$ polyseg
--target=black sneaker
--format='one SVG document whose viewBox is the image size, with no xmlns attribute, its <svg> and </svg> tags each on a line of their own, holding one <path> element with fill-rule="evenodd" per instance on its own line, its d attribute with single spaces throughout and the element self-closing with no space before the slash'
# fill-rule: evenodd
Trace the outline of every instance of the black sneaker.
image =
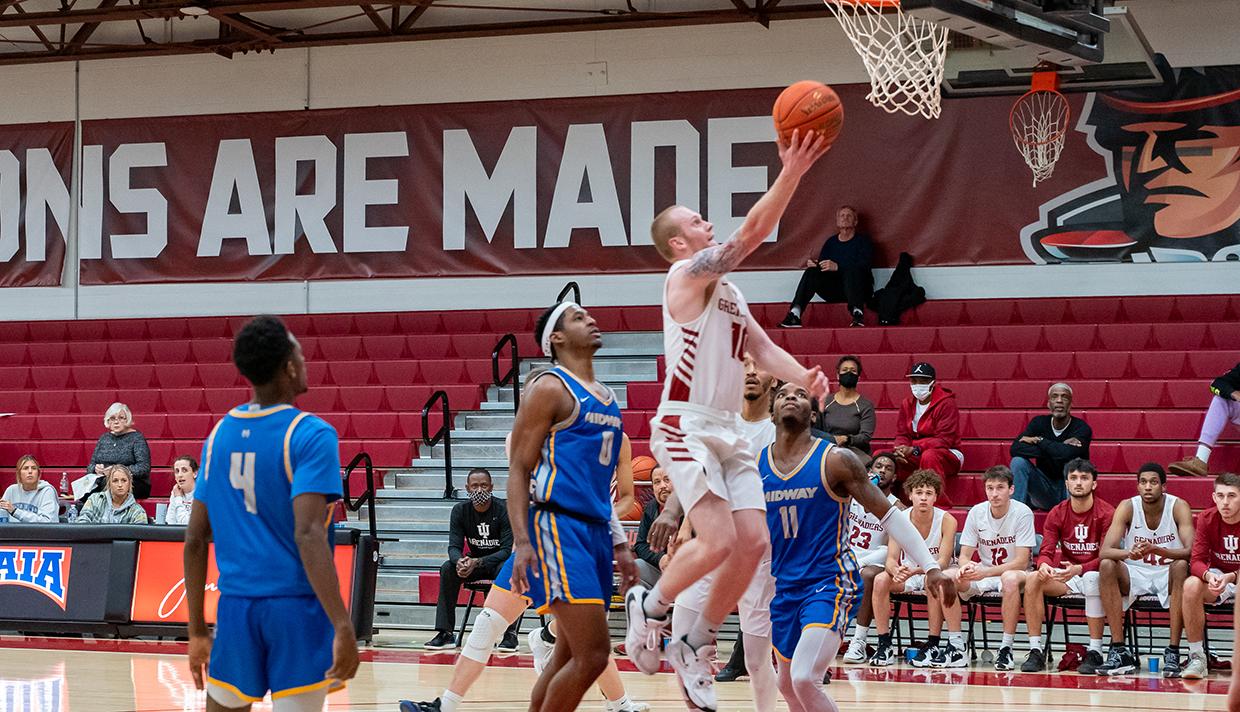
<svg viewBox="0 0 1240 712">
<path fill-rule="evenodd" d="M 940 649 L 939 646 L 931 646 L 927 644 L 921 647 L 910 662 L 913 667 L 920 668 L 928 668 L 933 666 L 933 661 L 936 654 Z"/>
<path fill-rule="evenodd" d="M 1139 660 L 1123 645 L 1112 645 L 1110 649 L 1105 663 L 1096 669 L 1096 674 L 1102 676 L 1115 676 L 1134 674 L 1139 666 Z"/>
<path fill-rule="evenodd" d="M 441 700 L 438 698 L 430 702 L 415 702 L 408 700 L 400 700 L 399 707 L 400 712 L 440 712 L 441 708 Z"/>
<path fill-rule="evenodd" d="M 1162 677 L 1167 678 L 1180 678 L 1182 670 L 1178 648 L 1165 647 L 1161 663 Z"/>
<path fill-rule="evenodd" d="M 931 665 L 932 668 L 960 668 L 967 667 L 969 663 L 965 650 L 958 648 L 949 644 L 948 646 L 937 648 L 932 652 Z"/>
<path fill-rule="evenodd" d="M 438 631 L 434 637 L 423 645 L 423 648 L 429 650 L 435 650 L 456 649 L 457 645 L 455 637 L 452 633 L 443 631 Z"/>
<path fill-rule="evenodd" d="M 865 325 L 864 316 L 864 312 L 860 309 L 855 309 L 851 311 L 852 320 L 851 325 L 853 327 L 862 327 Z"/>
<path fill-rule="evenodd" d="M 1027 673 L 1044 671 L 1046 665 L 1045 656 L 1043 650 L 1039 649 L 1032 649 L 1024 661 L 1021 666 L 1021 672 Z"/>
<path fill-rule="evenodd" d="M 1084 675 L 1096 675 L 1098 668 L 1104 664 L 1104 659 L 1099 651 L 1089 650 L 1088 649 L 1083 660 L 1077 669 L 1078 673 Z"/>
<path fill-rule="evenodd" d="M 718 682 L 733 682 L 747 675 L 747 670 L 727 666 L 723 668 L 716 674 L 714 679 Z"/>
<path fill-rule="evenodd" d="M 1013 652 L 1011 646 L 1004 646 L 1000 648 L 994 662 L 994 668 L 999 671 L 1010 671 L 1014 669 L 1014 661 Z"/>
<path fill-rule="evenodd" d="M 890 643 L 880 643 L 874 655 L 870 658 L 869 665 L 875 667 L 887 667 L 895 664 L 896 660 L 896 656 L 893 647 Z"/>
<path fill-rule="evenodd" d="M 496 651 L 502 653 L 513 653 L 517 652 L 519 645 L 518 637 L 514 631 L 506 631 L 500 643 L 496 647 Z"/>
<path fill-rule="evenodd" d="M 789 312 L 783 321 L 778 325 L 783 328 L 801 328 L 801 318 L 797 315 L 791 312 Z"/>
</svg>

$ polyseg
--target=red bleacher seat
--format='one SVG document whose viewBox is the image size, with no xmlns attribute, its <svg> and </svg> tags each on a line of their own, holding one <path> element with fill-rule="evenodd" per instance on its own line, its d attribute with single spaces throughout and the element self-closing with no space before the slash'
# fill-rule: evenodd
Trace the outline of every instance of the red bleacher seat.
<svg viewBox="0 0 1240 712">
<path fill-rule="evenodd" d="M 1063 353 L 1046 353 L 1031 351 L 1020 354 L 1020 371 L 1029 379 L 1044 381 L 1048 384 L 1066 380 L 1072 369 L 1074 359 L 1071 354 Z"/>
<path fill-rule="evenodd" d="M 655 382 L 636 382 L 628 384 L 627 393 L 627 399 L 628 407 L 652 410 L 658 407 L 661 396 L 662 384 Z"/>
<path fill-rule="evenodd" d="M 83 437 L 78 417 L 73 415 L 43 415 L 38 418 L 38 437 L 50 440 L 70 440 Z"/>
<path fill-rule="evenodd" d="M 439 334 L 444 333 L 440 312 L 415 312 L 413 313 L 401 313 L 397 314 L 398 331 L 405 334 Z"/>
<path fill-rule="evenodd" d="M 197 367 L 198 379 L 205 388 L 225 388 L 238 385 L 245 381 L 233 363 L 200 363 Z"/>
<path fill-rule="evenodd" d="M 171 465 L 173 459 L 183 454 L 188 454 L 198 459 L 202 451 L 201 442 L 196 450 L 188 450 L 184 452 L 177 451 L 174 441 L 163 439 L 157 440 L 148 440 L 148 445 L 151 455 L 152 464 Z"/>
<path fill-rule="evenodd" d="M 1016 312 L 1021 323 L 1046 325 L 1063 323 L 1069 300 L 1062 298 L 1032 298 L 1015 300 Z"/>
<path fill-rule="evenodd" d="M 1014 308 L 1014 300 L 1004 299 L 982 299 L 967 301 L 964 308 L 964 317 L 961 323 L 979 325 L 997 325 L 1021 323 L 1019 317 Z"/>
<path fill-rule="evenodd" d="M 328 370 L 329 374 L 329 381 L 334 384 L 340 386 L 368 385 L 374 383 L 374 369 L 372 363 L 368 361 L 348 361 L 344 362 L 330 362 Z"/>
<path fill-rule="evenodd" d="M 782 337 L 782 347 L 793 354 L 818 354 L 843 353 L 834 340 L 834 334 L 833 330 L 815 329 L 800 329 L 778 332 Z"/>
<path fill-rule="evenodd" d="M 994 384 L 994 401 L 997 407 L 1008 409 L 1024 409 L 1029 410 L 1038 409 L 1046 406 L 1048 389 L 1050 384 L 1039 381 L 1003 381 Z"/>
<path fill-rule="evenodd" d="M 191 363 L 190 345 L 188 341 L 176 339 L 168 340 L 155 340 L 148 344 L 152 362 L 158 366 L 167 366 Z"/>
<path fill-rule="evenodd" d="M 357 452 L 364 450 L 370 454 L 374 465 L 384 467 L 408 467 L 415 454 L 415 449 L 410 441 L 391 439 L 387 440 L 342 441 L 342 452 L 348 452 L 350 458 Z M 348 458 L 341 458 L 347 461 Z"/>
<path fill-rule="evenodd" d="M 244 387 L 234 387 L 232 388 L 207 388 L 202 390 L 205 406 L 208 412 L 222 415 L 233 408 L 250 401 L 251 389 Z"/>
<path fill-rule="evenodd" d="M 71 373 L 69 369 L 59 366 L 48 366 L 36 365 L 31 367 L 31 376 L 36 389 L 63 389 L 68 387 Z"/>
<path fill-rule="evenodd" d="M 28 440 L 36 437 L 38 416 L 18 414 L 0 420 L 0 439 L 17 441 Z M 0 400 L 0 408 L 5 407 L 3 400 Z"/>
<path fill-rule="evenodd" d="M 350 423 L 352 427 L 352 436 L 368 440 L 401 438 L 405 437 L 398 430 L 396 413 L 353 413 L 350 417 Z"/>
<path fill-rule="evenodd" d="M 1093 431 L 1094 441 L 1107 440 L 1134 440 L 1140 438 L 1143 421 L 1142 412 L 1129 410 L 1107 411 L 1099 411 L 1080 413 L 1081 417 L 1089 424 Z"/>
<path fill-rule="evenodd" d="M 184 319 L 169 318 L 149 320 L 146 326 L 153 346 L 156 343 L 183 342 L 189 333 L 188 322 Z M 195 336 L 204 336 L 207 334 L 200 334 L 196 333 Z"/>
<path fill-rule="evenodd" d="M 30 338 L 33 342 L 45 343 L 54 342 L 65 342 L 67 339 L 67 332 L 66 323 L 62 321 L 41 321 L 37 322 L 31 322 L 28 326 Z"/>
<path fill-rule="evenodd" d="M 215 363 L 230 363 L 232 354 L 232 341 L 228 339 L 196 339 L 190 343 L 194 359 L 199 365 Z"/>
<path fill-rule="evenodd" d="M 960 324 L 963 313 L 963 302 L 952 300 L 950 301 L 929 301 L 917 307 L 910 312 L 908 323 L 913 324 L 935 326 L 953 325 Z"/>
<path fill-rule="evenodd" d="M 492 365 L 489 359 L 471 359 L 463 362 L 465 367 L 465 372 L 460 383 L 469 384 L 481 384 L 490 385 L 494 381 Z M 501 375 L 507 371 L 509 363 L 505 360 L 501 361 L 500 370 Z"/>
<path fill-rule="evenodd" d="M 338 389 L 341 407 L 346 410 L 353 411 L 379 411 L 386 407 L 383 387 L 375 386 L 357 386 L 347 387 L 343 386 Z"/>
<path fill-rule="evenodd" d="M 27 388 L 30 380 L 30 369 L 26 366 L 6 366 L 0 368 L 0 389 L 7 390 L 18 390 Z"/>
<path fill-rule="evenodd" d="M 362 341 L 362 346 L 365 357 L 375 361 L 382 361 L 404 359 L 412 357 L 408 351 L 406 337 L 399 335 L 379 335 L 375 336 L 366 336 Z"/>
<path fill-rule="evenodd" d="M 453 354 L 453 344 L 450 336 L 446 334 L 430 334 L 426 335 L 415 335 L 407 337 L 408 349 L 410 356 L 416 359 L 439 359 L 446 358 Z"/>
<path fill-rule="evenodd" d="M 320 357 L 329 361 L 349 361 L 357 359 L 362 349 L 362 339 L 352 335 L 323 337 L 316 339 Z"/>
<path fill-rule="evenodd" d="M 27 345 L 22 343 L 6 343 L 0 342 L 0 364 L 8 366 L 30 365 L 29 353 Z"/>
<path fill-rule="evenodd" d="M 398 333 L 398 321 L 397 314 L 392 312 L 378 312 L 374 313 L 356 314 L 353 317 L 355 333 L 367 336 L 376 335 L 389 335 Z"/>
<path fill-rule="evenodd" d="M 1166 390 L 1170 407 L 1181 409 L 1199 409 L 1203 414 L 1213 396 L 1209 389 L 1209 380 L 1196 379 L 1194 380 L 1174 380 L 1166 382 Z"/>
<path fill-rule="evenodd" d="M 1204 323 L 1180 323 L 1176 324 L 1151 324 L 1151 333 L 1152 341 L 1157 344 L 1158 348 L 1165 350 L 1195 350 L 1201 347 L 1205 340 L 1208 325 Z M 1189 317 L 1195 319 L 1200 317 L 1193 315 Z"/>
<path fill-rule="evenodd" d="M 1112 299 L 1079 299 L 1070 301 L 1064 316 L 1065 321 L 1069 319 L 1078 324 L 1091 324 L 1112 323 L 1116 321 L 1120 305 L 1118 300 Z"/>
<path fill-rule="evenodd" d="M 1189 365 L 1188 371 L 1185 376 L 1191 378 L 1200 378 L 1212 380 L 1226 373 L 1237 365 L 1240 360 L 1240 356 L 1230 351 L 1200 351 L 1187 354 Z M 1232 325 L 1234 329 L 1240 329 L 1240 326 Z"/>
<path fill-rule="evenodd" d="M 624 433 L 631 438 L 648 438 L 650 434 L 649 417 L 645 411 L 633 411 L 630 410 L 622 412 Z"/>
<path fill-rule="evenodd" d="M 532 332 L 533 326 L 531 312 L 527 310 L 497 310 L 487 313 L 487 323 L 490 329 L 498 334 L 512 333 L 519 337 L 528 333 Z"/>
<path fill-rule="evenodd" d="M 626 330 L 633 331 L 662 331 L 663 326 L 661 311 L 656 307 L 632 307 L 623 311 L 623 320 Z"/>
<path fill-rule="evenodd" d="M 1120 299 L 1123 309 L 1122 314 L 1127 322 L 1159 322 L 1176 321 L 1171 316 L 1176 313 L 1176 297 L 1161 296 L 1127 296 Z"/>
<path fill-rule="evenodd" d="M 1234 321 L 1227 323 L 1214 323 L 1209 325 L 1207 329 L 1208 335 L 1210 340 L 1216 349 L 1224 349 L 1233 351 L 1240 350 L 1240 329 Z"/>
<path fill-rule="evenodd" d="M 1159 440 L 1165 440 L 1195 443 L 1200 433 L 1200 427 L 1204 418 L 1203 411 L 1190 411 L 1162 410 L 1144 412 L 1144 428 L 1148 438 Z"/>
<path fill-rule="evenodd" d="M 134 427 L 141 432 L 147 440 L 169 437 L 168 426 L 168 421 L 171 416 L 161 413 L 144 413 L 135 416 Z M 99 417 L 82 415 L 79 419 L 80 426 L 85 436 L 94 437 L 101 434 Z"/>
<path fill-rule="evenodd" d="M 156 386 L 160 388 L 187 388 L 202 384 L 197 378 L 197 368 L 193 365 L 178 362 L 170 365 L 156 364 L 154 368 L 154 381 Z"/>
<path fill-rule="evenodd" d="M 154 367 L 149 364 L 126 364 L 112 367 L 111 374 L 118 389 L 123 392 L 127 391 L 150 388 L 154 383 Z"/>
<path fill-rule="evenodd" d="M 874 353 L 880 351 L 884 338 L 883 330 L 875 329 L 849 329 L 845 330 L 836 330 L 834 335 L 836 344 L 834 351 L 842 355 L 847 354 Z M 820 347 L 814 350 L 820 352 L 824 350 Z M 828 348 L 827 352 L 833 350 Z"/>
<path fill-rule="evenodd" d="M 1174 297 L 1177 311 L 1181 318 L 1194 321 L 1219 323 L 1229 321 L 1235 321 L 1239 315 L 1235 314 L 1229 307 L 1229 300 L 1219 295 L 1183 295 Z"/>
<path fill-rule="evenodd" d="M 355 437 L 352 429 L 352 414 L 343 412 L 329 413 L 318 412 L 317 415 L 322 418 L 335 429 L 340 438 L 351 438 Z"/>
<path fill-rule="evenodd" d="M 588 311 L 598 327 L 605 334 L 623 330 L 623 310 L 618 307 L 590 307 Z M 530 327 L 528 331 L 532 332 L 536 317 L 532 315 L 531 318 Z"/>
<path fill-rule="evenodd" d="M 173 438 L 196 438 L 205 439 L 213 426 L 217 416 L 206 414 L 173 414 L 168 416 L 167 421 L 168 431 Z"/>
<path fill-rule="evenodd" d="M 35 411 L 42 414 L 58 414 L 71 412 L 74 400 L 74 392 L 70 390 L 36 390 L 33 394 Z"/>
<path fill-rule="evenodd" d="M 487 333 L 482 334 L 474 333 L 453 333 L 450 337 L 456 356 L 463 358 L 489 358 L 500 337 L 500 336 Z M 522 340 L 518 339 L 518 348 Z"/>
<path fill-rule="evenodd" d="M 939 342 L 944 352 L 973 353 L 982 350 L 989 336 L 989 328 L 985 326 L 956 326 L 948 328 L 939 328 L 938 333 Z"/>
<path fill-rule="evenodd" d="M 1146 409 L 1159 407 L 1166 399 L 1165 384 L 1156 382 L 1152 383 L 1145 383 L 1125 379 L 1108 381 L 1107 397 L 1111 406 L 1121 408 Z"/>
<path fill-rule="evenodd" d="M 991 411 L 964 411 L 961 415 L 960 434 L 962 438 L 994 439 L 1012 441 L 1024 430 L 1031 417 L 1021 410 Z"/>
<path fill-rule="evenodd" d="M 886 347 L 882 350 L 888 353 L 896 353 L 905 354 L 921 352 L 929 352 L 935 344 L 938 329 L 934 327 L 926 326 L 922 327 L 911 327 L 887 328 L 883 329 Z"/>
<path fill-rule="evenodd" d="M 335 336 L 355 334 L 354 320 L 352 314 L 315 314 L 310 321 L 310 328 L 315 336 Z"/>
<path fill-rule="evenodd" d="M 995 384 L 991 382 L 962 382 L 952 382 L 947 388 L 955 394 L 958 408 L 991 408 L 994 400 Z M 907 384 L 897 384 L 903 386 L 903 393 L 899 394 L 902 400 L 904 394 L 909 393 Z M 898 406 L 898 401 L 892 404 Z"/>
<path fill-rule="evenodd" d="M 1070 351 L 1087 350 L 1094 343 L 1096 336 L 1096 326 L 1067 323 L 1057 323 L 1042 325 L 1042 340 L 1050 351 Z"/>
<path fill-rule="evenodd" d="M 973 379 L 987 381 L 1012 379 L 1017 377 L 1019 358 L 1020 354 L 1012 353 L 970 353 L 965 356 L 965 367 Z"/>
<path fill-rule="evenodd" d="M 1014 324 L 990 326 L 988 334 L 988 344 L 999 351 L 1010 352 L 1032 352 L 1037 350 L 1041 341 L 1042 329 L 1040 325 L 1028 325 Z"/>
<path fill-rule="evenodd" d="M 1130 352 L 1125 351 L 1117 352 L 1077 351 L 1075 355 L 1076 371 L 1082 379 L 1105 379 L 1109 380 L 1130 378 L 1133 374 Z"/>
<path fill-rule="evenodd" d="M 316 387 L 297 397 L 296 405 L 301 409 L 316 413 L 328 412 L 338 408 L 338 390 L 334 387 Z"/>
<path fill-rule="evenodd" d="M 1120 324 L 1101 324 L 1097 326 L 1097 341 L 1105 351 L 1141 351 L 1146 349 L 1151 341 L 1152 329 L 1151 324 L 1131 323 L 1124 323 Z"/>
<path fill-rule="evenodd" d="M 1137 376 L 1144 379 L 1170 379 L 1180 377 L 1183 373 L 1187 364 L 1185 351 L 1145 351 L 1135 355 L 1133 359 L 1133 368 Z"/>
<path fill-rule="evenodd" d="M 170 497 L 172 488 L 175 484 L 175 480 L 171 471 L 160 467 L 156 467 L 152 469 L 150 480 L 151 482 L 151 490 L 150 497 L 155 499 Z M 199 459 L 195 456 L 195 460 Z"/>
<path fill-rule="evenodd" d="M 875 381 L 898 380 L 906 378 L 908 371 L 911 366 L 911 361 L 908 355 L 900 354 L 871 354 L 861 357 L 862 372 L 861 376 L 864 381 Z M 836 380 L 835 369 L 838 358 L 823 354 L 816 362 L 822 364 L 832 381 Z"/>
<path fill-rule="evenodd" d="M 419 368 L 419 361 L 395 360 L 377 360 L 373 361 L 375 379 L 377 383 L 401 385 L 420 382 Z"/>
<path fill-rule="evenodd" d="M 105 347 L 107 358 L 112 364 L 142 364 L 151 362 L 149 346 L 146 341 L 108 341 Z"/>
<path fill-rule="evenodd" d="M 308 386 L 312 388 L 322 386 L 328 383 L 328 363 L 321 360 L 308 361 L 306 373 Z"/>
<path fill-rule="evenodd" d="M 464 362 L 460 360 L 423 360 L 420 365 L 421 382 L 434 386 L 452 385 L 462 383 L 465 370 Z"/>
<path fill-rule="evenodd" d="M 111 366 L 91 366 L 77 365 L 69 369 L 72 387 L 88 389 L 100 389 L 118 386 L 113 376 L 113 370 Z"/>
</svg>

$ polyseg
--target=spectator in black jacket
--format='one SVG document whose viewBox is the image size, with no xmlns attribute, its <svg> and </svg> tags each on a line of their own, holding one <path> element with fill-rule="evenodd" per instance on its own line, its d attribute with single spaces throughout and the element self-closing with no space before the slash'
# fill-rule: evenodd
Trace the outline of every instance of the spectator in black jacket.
<svg viewBox="0 0 1240 712">
<path fill-rule="evenodd" d="M 492 496 L 493 484 L 490 473 L 485 468 L 474 468 L 468 475 L 466 489 L 470 499 L 456 504 L 451 512 L 448 552 L 448 560 L 441 566 L 436 616 L 436 636 L 423 646 L 430 650 L 453 649 L 457 647 L 455 635 L 455 611 L 461 585 L 464 582 L 492 580 L 512 551 L 512 532 L 504 500 Z M 499 647 L 516 649 L 516 626 L 519 620 L 507 632 Z M 467 543 L 468 553 L 463 550 Z"/>
<path fill-rule="evenodd" d="M 1203 422 L 1195 455 L 1168 466 L 1168 470 L 1175 475 L 1209 477 L 1208 462 L 1211 452 L 1228 422 L 1240 427 L 1240 362 L 1233 369 L 1212 381 L 1210 388 L 1213 395 Z"/>
<path fill-rule="evenodd" d="M 1035 416 L 1010 447 L 1011 463 L 1015 490 L 1012 498 L 1036 509 L 1049 510 L 1067 498 L 1064 467 L 1070 461 L 1077 458 L 1089 460 L 1089 449 L 1092 438 L 1092 430 L 1086 422 L 1071 415 L 1072 389 L 1067 383 L 1056 383 L 1048 389 L 1049 415 Z"/>
<path fill-rule="evenodd" d="M 852 206 L 842 206 L 837 212 L 837 233 L 825 241 L 817 257 L 807 259 L 806 268 L 799 283 L 788 314 L 780 325 L 786 328 L 797 328 L 801 326 L 802 315 L 815 294 L 827 302 L 845 302 L 854 326 L 861 326 L 864 322 L 863 307 L 873 296 L 873 278 L 872 274 L 873 246 L 868 235 L 857 232 L 858 214 Z"/>
<path fill-rule="evenodd" d="M 659 579 L 662 571 L 670 560 L 675 546 L 665 547 L 664 551 L 654 551 L 647 541 L 651 526 L 662 510 L 672 492 L 672 485 L 666 472 L 660 467 L 656 467 L 651 473 L 651 480 L 653 496 L 644 509 L 635 544 L 633 548 L 642 582 L 648 588 L 653 586 Z"/>
<path fill-rule="evenodd" d="M 100 435 L 85 474 L 97 477 L 94 483 L 78 502 L 79 509 L 83 508 L 88 495 L 107 490 L 106 468 L 117 464 L 124 465 L 132 474 L 132 493 L 136 499 L 144 499 L 150 496 L 151 457 L 149 447 L 142 433 L 134 429 L 134 419 L 130 410 L 124 403 L 112 403 L 105 413 L 103 422 L 108 431 Z"/>
</svg>

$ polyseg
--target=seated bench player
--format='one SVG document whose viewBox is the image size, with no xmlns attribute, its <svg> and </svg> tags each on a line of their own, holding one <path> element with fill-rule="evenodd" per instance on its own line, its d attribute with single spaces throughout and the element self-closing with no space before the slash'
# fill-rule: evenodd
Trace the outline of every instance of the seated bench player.
<svg viewBox="0 0 1240 712">
<path fill-rule="evenodd" d="M 945 574 L 956 579 L 959 596 L 964 601 L 980 593 L 1000 593 L 1003 600 L 1003 635 L 1000 649 L 994 663 L 995 670 L 1008 671 L 1013 669 L 1013 645 L 1021 608 L 1021 594 L 1032 549 L 1036 543 L 1033 512 L 1027 505 L 1013 499 L 1014 489 L 1012 471 L 1004 465 L 995 465 L 984 473 L 984 486 L 987 500 L 972 507 L 966 519 L 960 542 L 959 566 Z M 974 561 L 975 552 L 979 560 Z"/>
<path fill-rule="evenodd" d="M 911 662 L 914 667 L 958 668 L 967 666 L 966 647 L 961 624 L 962 612 L 959 598 L 954 596 L 942 601 L 933 590 L 926 590 L 924 573 L 907 555 L 896 542 L 890 542 L 885 568 L 874 579 L 873 610 L 880 643 L 869 663 L 875 666 L 888 666 L 894 664 L 896 655 L 891 642 L 890 627 L 890 595 L 892 591 L 927 595 L 929 634 L 926 642 Z M 953 516 L 934 506 L 942 489 L 942 480 L 933 470 L 923 469 L 914 472 L 904 483 L 913 505 L 902 513 L 922 536 L 931 554 L 945 570 L 953 558 L 957 522 Z M 948 626 L 948 646 L 944 648 L 939 645 L 944 618 Z"/>
<path fill-rule="evenodd" d="M 1228 604 L 1235 596 L 1237 573 L 1240 568 L 1240 475 L 1224 472 L 1215 479 L 1213 496 L 1214 506 L 1198 514 L 1195 523 L 1195 537 L 1191 551 L 1190 566 L 1191 576 L 1185 581 L 1183 597 L 1183 621 L 1188 642 L 1189 658 L 1180 676 L 1186 679 L 1200 679 L 1208 675 L 1208 664 L 1203 645 L 1204 641 L 1205 615 L 1204 604 Z"/>
<path fill-rule="evenodd" d="M 1111 676 L 1131 674 L 1137 671 L 1140 661 L 1123 643 L 1124 613 L 1137 598 L 1146 595 L 1156 596 L 1161 606 L 1169 611 L 1169 644 L 1164 651 L 1161 667 L 1163 677 L 1180 677 L 1179 644 L 1182 632 L 1182 592 L 1189 570 L 1189 560 L 1194 533 L 1191 509 L 1187 502 L 1165 491 L 1166 474 L 1160 464 L 1144 463 L 1138 470 L 1138 495 L 1120 503 L 1103 543 L 1099 573 L 1100 592 L 1112 639 L 1106 662 L 1096 670 L 1098 675 Z"/>
<path fill-rule="evenodd" d="M 854 501 L 850 504 L 849 519 L 851 528 L 849 543 L 861 569 L 863 591 L 853 637 L 843 659 L 845 663 L 864 663 L 868 657 L 867 640 L 873 612 L 871 599 L 874 577 L 884 569 L 888 556 L 888 538 L 880 522 L 860 504 Z M 874 457 L 869 469 L 870 479 L 886 496 L 890 503 L 900 509 L 904 508 L 897 497 L 891 493 L 896 480 L 896 460 L 890 453 L 880 453 Z"/>
<path fill-rule="evenodd" d="M 1105 620 L 1098 584 L 1101 543 L 1115 513 L 1115 507 L 1095 496 L 1097 470 L 1087 459 L 1075 458 L 1065 465 L 1065 481 L 1069 499 L 1051 508 L 1043 525 L 1043 537 L 1036 570 L 1026 573 L 1024 610 L 1029 639 L 1029 653 L 1021 667 L 1021 672 L 1039 672 L 1046 668 L 1046 659 L 1041 636 L 1045 613 L 1045 596 L 1084 595 L 1090 646 L 1077 672 L 1093 675 L 1102 663 L 1102 639 Z"/>
</svg>

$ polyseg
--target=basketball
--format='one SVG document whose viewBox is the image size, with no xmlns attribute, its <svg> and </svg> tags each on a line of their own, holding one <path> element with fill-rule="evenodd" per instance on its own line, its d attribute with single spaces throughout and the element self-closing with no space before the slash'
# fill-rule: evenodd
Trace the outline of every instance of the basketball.
<svg viewBox="0 0 1240 712">
<path fill-rule="evenodd" d="M 842 129 L 844 114 L 839 98 L 832 88 L 818 81 L 806 80 L 794 83 L 781 92 L 774 105 L 772 111 L 776 132 L 781 142 L 786 143 L 790 142 L 793 132 L 799 129 L 802 135 L 811 130 L 825 137 L 828 145 L 833 144 Z"/>
<path fill-rule="evenodd" d="M 652 471 L 659 465 L 653 457 L 642 455 L 633 457 L 631 465 L 633 473 L 633 481 L 650 483 Z"/>
</svg>

